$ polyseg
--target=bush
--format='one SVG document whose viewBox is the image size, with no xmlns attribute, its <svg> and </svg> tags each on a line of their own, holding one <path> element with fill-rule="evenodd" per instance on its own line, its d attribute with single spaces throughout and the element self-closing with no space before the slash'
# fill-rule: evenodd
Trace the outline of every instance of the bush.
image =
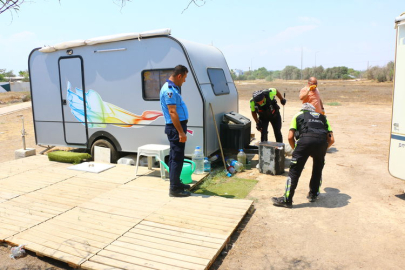
<svg viewBox="0 0 405 270">
<path fill-rule="evenodd" d="M 266 77 L 265 80 L 268 81 L 273 81 L 274 79 L 272 75 L 270 75 Z"/>
<path fill-rule="evenodd" d="M 379 82 L 391 81 L 393 80 L 394 68 L 394 64 L 393 62 L 389 62 L 385 67 L 381 67 L 375 66 L 368 69 L 365 73 L 367 79 L 377 80 Z"/>
<path fill-rule="evenodd" d="M 29 93 L 28 95 L 24 95 L 22 98 L 22 102 L 26 102 L 31 100 L 31 96 Z"/>
<path fill-rule="evenodd" d="M 376 78 L 378 82 L 383 82 L 387 81 L 387 77 L 386 73 L 382 70 L 380 70 L 377 74 Z"/>
<path fill-rule="evenodd" d="M 256 79 L 255 76 L 251 75 L 247 77 L 247 80 L 255 80 Z"/>
</svg>

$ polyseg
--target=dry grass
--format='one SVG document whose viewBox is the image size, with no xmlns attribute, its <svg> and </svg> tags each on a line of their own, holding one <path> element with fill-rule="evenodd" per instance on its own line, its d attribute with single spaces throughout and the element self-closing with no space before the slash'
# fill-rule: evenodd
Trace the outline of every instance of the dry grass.
<svg viewBox="0 0 405 270">
<path fill-rule="evenodd" d="M 388 82 L 380 83 L 368 80 L 334 80 L 318 80 L 318 88 L 321 94 L 322 99 L 324 103 L 339 102 L 337 103 L 357 102 L 375 104 L 384 103 L 388 103 L 392 101 L 393 82 Z M 253 81 L 234 81 L 239 94 L 239 99 L 250 99 L 252 92 L 258 90 L 269 88 L 275 88 L 283 94 L 286 93 L 286 99 L 298 99 L 300 89 L 307 84 L 306 80 L 295 81 L 277 80 L 270 82 L 263 80 L 257 80 Z"/>
<path fill-rule="evenodd" d="M 8 92 L 4 93 L 0 93 L 0 107 L 9 106 L 7 105 L 15 104 L 23 102 L 23 99 L 26 99 L 27 96 L 30 96 L 30 92 Z"/>
</svg>

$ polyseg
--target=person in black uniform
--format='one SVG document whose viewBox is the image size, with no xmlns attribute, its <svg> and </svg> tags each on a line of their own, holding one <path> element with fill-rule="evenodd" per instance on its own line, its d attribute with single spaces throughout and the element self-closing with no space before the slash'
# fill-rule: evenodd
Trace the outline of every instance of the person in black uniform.
<svg viewBox="0 0 405 270">
<path fill-rule="evenodd" d="M 283 197 L 272 197 L 273 205 L 283 207 L 292 208 L 292 200 L 302 171 L 309 156 L 313 158 L 312 176 L 311 176 L 307 198 L 311 202 L 315 202 L 319 194 L 322 178 L 322 171 L 324 166 L 326 151 L 335 141 L 332 130 L 328 121 L 324 115 L 316 112 L 314 106 L 309 103 L 304 103 L 301 111 L 293 117 L 290 127 L 288 138 L 290 146 L 294 149 L 290 166 L 289 175 L 286 182 L 286 189 Z"/>
<path fill-rule="evenodd" d="M 251 114 L 256 123 L 257 130 L 261 132 L 261 142 L 268 141 L 268 126 L 270 122 L 272 125 L 276 142 L 282 143 L 283 141 L 281 130 L 282 120 L 281 122 L 280 108 L 277 103 L 275 96 L 277 96 L 283 106 L 286 104 L 286 100 L 282 96 L 275 88 L 270 88 L 265 90 L 255 91 L 251 100 L 250 101 Z M 256 116 L 259 115 L 259 117 Z"/>
</svg>

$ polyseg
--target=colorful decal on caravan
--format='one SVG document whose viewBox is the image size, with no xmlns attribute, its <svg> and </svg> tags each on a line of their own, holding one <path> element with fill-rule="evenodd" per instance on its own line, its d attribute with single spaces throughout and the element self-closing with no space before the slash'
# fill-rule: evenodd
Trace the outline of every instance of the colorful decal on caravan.
<svg viewBox="0 0 405 270">
<path fill-rule="evenodd" d="M 102 100 L 101 96 L 94 90 L 90 89 L 86 94 L 86 108 L 88 127 L 91 128 L 105 128 L 109 124 L 124 128 L 132 127 L 137 128 L 143 127 L 151 123 L 159 117 L 163 116 L 163 112 L 154 110 L 144 111 L 140 116 L 109 103 Z M 83 90 L 75 87 L 75 92 L 72 91 L 70 81 L 67 84 L 67 98 L 73 116 L 84 125 L 85 123 L 83 100 Z"/>
</svg>

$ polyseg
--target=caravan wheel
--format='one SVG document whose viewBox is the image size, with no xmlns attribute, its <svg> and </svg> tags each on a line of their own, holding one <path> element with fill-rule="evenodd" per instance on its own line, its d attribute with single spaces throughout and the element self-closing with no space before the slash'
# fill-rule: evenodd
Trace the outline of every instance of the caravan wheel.
<svg viewBox="0 0 405 270">
<path fill-rule="evenodd" d="M 100 147 L 109 148 L 111 152 L 111 157 L 110 155 L 111 161 L 111 163 L 116 163 L 119 158 L 119 153 L 116 149 L 114 145 L 109 141 L 105 139 L 97 139 L 93 144 L 91 148 L 91 154 L 94 159 L 94 147 L 96 146 Z"/>
</svg>

